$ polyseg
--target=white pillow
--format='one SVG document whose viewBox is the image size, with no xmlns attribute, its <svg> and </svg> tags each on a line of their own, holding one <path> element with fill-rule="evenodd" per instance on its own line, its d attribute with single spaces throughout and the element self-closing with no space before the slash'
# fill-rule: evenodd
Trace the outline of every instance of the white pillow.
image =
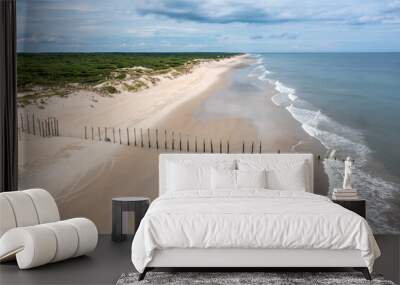
<svg viewBox="0 0 400 285">
<path fill-rule="evenodd" d="M 310 183 L 307 178 L 310 170 L 307 166 L 306 161 L 295 161 L 288 159 L 287 160 L 255 161 L 239 161 L 238 166 L 240 170 L 258 170 L 267 169 L 267 188 L 275 190 L 300 191 L 305 191 Z"/>
<path fill-rule="evenodd" d="M 268 178 L 269 188 L 278 190 L 299 191 L 305 192 L 307 183 L 306 182 L 306 171 L 305 162 L 296 162 L 298 163 L 293 163 L 288 167 L 276 168 L 268 171 Z"/>
<path fill-rule="evenodd" d="M 167 191 L 175 191 L 196 190 L 211 189 L 211 167 L 201 166 L 185 165 L 173 163 L 169 163 L 167 173 Z"/>
<path fill-rule="evenodd" d="M 243 188 L 267 188 L 267 173 L 266 169 L 258 170 L 254 169 L 256 170 L 238 170 L 236 171 L 237 177 L 237 187 L 238 189 Z"/>
<path fill-rule="evenodd" d="M 226 169 L 220 169 L 212 168 L 211 171 L 211 182 L 212 186 L 211 186 L 213 190 L 223 189 L 228 190 L 235 190 L 236 188 L 236 170 Z"/>
</svg>

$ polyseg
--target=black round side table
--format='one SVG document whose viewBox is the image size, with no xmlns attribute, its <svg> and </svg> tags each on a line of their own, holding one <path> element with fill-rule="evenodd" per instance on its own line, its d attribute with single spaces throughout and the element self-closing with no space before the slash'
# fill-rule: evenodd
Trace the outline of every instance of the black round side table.
<svg viewBox="0 0 400 285">
<path fill-rule="evenodd" d="M 122 241 L 127 237 L 122 232 L 122 213 L 132 211 L 135 213 L 135 233 L 150 204 L 150 199 L 145 197 L 117 197 L 112 199 L 112 241 Z"/>
</svg>

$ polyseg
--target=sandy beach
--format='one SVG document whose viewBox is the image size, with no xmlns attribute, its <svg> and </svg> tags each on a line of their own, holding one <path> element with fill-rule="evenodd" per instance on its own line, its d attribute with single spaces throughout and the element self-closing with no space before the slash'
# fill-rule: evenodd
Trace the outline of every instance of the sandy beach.
<svg viewBox="0 0 400 285">
<path fill-rule="evenodd" d="M 134 127 L 148 128 L 153 126 L 181 104 L 198 96 L 204 92 L 211 86 L 219 81 L 220 77 L 231 68 L 245 61 L 246 56 L 236 56 L 231 58 L 215 61 L 204 62 L 194 67 L 190 73 L 182 75 L 174 79 L 164 78 L 156 85 L 138 92 L 129 92 L 125 91 L 111 96 L 100 96 L 93 91 L 83 90 L 78 91 L 65 97 L 54 96 L 48 99 L 46 107 L 42 110 L 35 105 L 26 106 L 23 110 L 24 113 L 35 113 L 36 116 L 45 118 L 55 116 L 60 122 L 60 127 L 64 136 L 82 138 L 83 134 L 84 126 L 96 127 L 115 127 L 119 128 Z"/>
<path fill-rule="evenodd" d="M 250 141 L 255 143 L 255 153 L 261 140 L 263 152 L 290 152 L 295 151 L 323 153 L 324 149 L 318 142 L 307 135 L 289 113 L 275 106 L 270 99 L 264 107 L 269 119 L 264 123 L 263 131 L 252 121 L 239 116 L 231 115 L 202 116 L 207 100 L 226 87 L 233 72 L 251 63 L 251 59 L 245 55 L 216 62 L 203 63 L 190 73 L 171 80 L 167 79 L 148 89 L 134 93 L 121 93 L 112 98 L 97 96 L 89 91 L 84 91 L 66 98 L 51 98 L 46 108 L 41 110 L 31 106 L 26 107 L 22 112 L 34 112 L 38 117 L 56 116 L 60 122 L 62 137 L 42 138 L 25 134 L 20 141 L 20 188 L 37 187 L 48 189 L 56 199 L 63 218 L 82 216 L 92 219 L 98 227 L 100 233 L 109 233 L 111 229 L 111 198 L 119 196 L 145 196 L 153 199 L 158 196 L 158 154 L 165 151 L 161 143 L 159 151 L 154 146 L 154 141 L 151 148 L 122 144 L 93 140 L 84 140 L 84 126 L 126 128 L 135 128 L 168 130 L 169 140 L 173 130 L 177 139 L 181 134 L 182 142 L 182 151 L 186 151 L 187 141 L 192 152 L 194 147 L 194 140 L 197 136 L 200 151 L 202 147 L 202 141 L 206 140 L 206 151 L 210 152 L 210 140 L 213 139 L 214 152 L 219 152 L 219 141 L 223 142 L 222 149 L 226 152 L 226 141 L 230 142 L 230 152 L 242 152 L 242 141 L 246 139 L 246 151 L 250 152 Z M 316 193 L 323 193 L 327 182 L 322 167 L 317 167 Z M 271 86 L 266 98 L 273 96 L 275 91 Z"/>
</svg>

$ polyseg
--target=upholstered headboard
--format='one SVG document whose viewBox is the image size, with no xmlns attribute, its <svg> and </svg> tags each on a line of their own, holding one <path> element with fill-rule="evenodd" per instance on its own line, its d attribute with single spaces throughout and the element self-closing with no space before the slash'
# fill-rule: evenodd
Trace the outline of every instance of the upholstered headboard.
<svg viewBox="0 0 400 285">
<path fill-rule="evenodd" d="M 306 180 L 305 191 L 313 193 L 313 154 L 307 154 L 298 153 L 294 154 L 194 154 L 190 153 L 176 154 L 177 153 L 171 154 L 160 154 L 159 159 L 159 195 L 161 195 L 167 191 L 167 173 L 168 163 L 172 162 L 202 166 L 212 166 L 221 162 L 227 162 L 231 161 L 236 166 L 237 162 L 254 163 L 266 163 L 270 165 L 286 163 L 298 163 L 303 162 L 306 167 Z"/>
</svg>

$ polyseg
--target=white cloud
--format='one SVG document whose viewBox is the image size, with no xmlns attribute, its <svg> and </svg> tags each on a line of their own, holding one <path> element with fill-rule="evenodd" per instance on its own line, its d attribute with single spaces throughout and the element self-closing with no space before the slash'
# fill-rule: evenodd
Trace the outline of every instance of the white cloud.
<svg viewBox="0 0 400 285">
<path fill-rule="evenodd" d="M 334 1 L 330 0 L 321 0 L 317 1 L 309 0 L 298 1 L 288 0 L 272 0 L 268 1 L 258 0 L 204 0 L 200 1 L 196 0 L 178 0 L 174 1 L 152 0 L 140 1 L 135 5 L 137 12 L 144 15 L 156 15 L 179 20 L 185 20 L 197 22 L 220 23 L 229 23 L 236 22 L 270 24 L 286 22 L 321 21 L 333 21 L 347 23 L 352 23 L 356 21 L 360 23 L 375 23 L 383 21 L 389 17 L 392 21 L 395 18 L 400 19 L 400 14 L 388 11 L 398 9 L 400 5 L 398 0 L 338 0 Z"/>
<path fill-rule="evenodd" d="M 400 50 L 400 0 L 264 0 L 104 0 L 17 0 L 18 26 L 18 50 L 51 51 L 68 50 L 74 43 L 79 43 L 79 47 L 86 51 L 95 50 L 153 50 L 203 50 L 216 51 L 221 50 L 244 51 L 261 50 L 284 51 L 303 49 L 308 50 L 319 50 L 332 47 L 342 50 L 370 50 L 371 46 L 387 50 Z"/>
</svg>

